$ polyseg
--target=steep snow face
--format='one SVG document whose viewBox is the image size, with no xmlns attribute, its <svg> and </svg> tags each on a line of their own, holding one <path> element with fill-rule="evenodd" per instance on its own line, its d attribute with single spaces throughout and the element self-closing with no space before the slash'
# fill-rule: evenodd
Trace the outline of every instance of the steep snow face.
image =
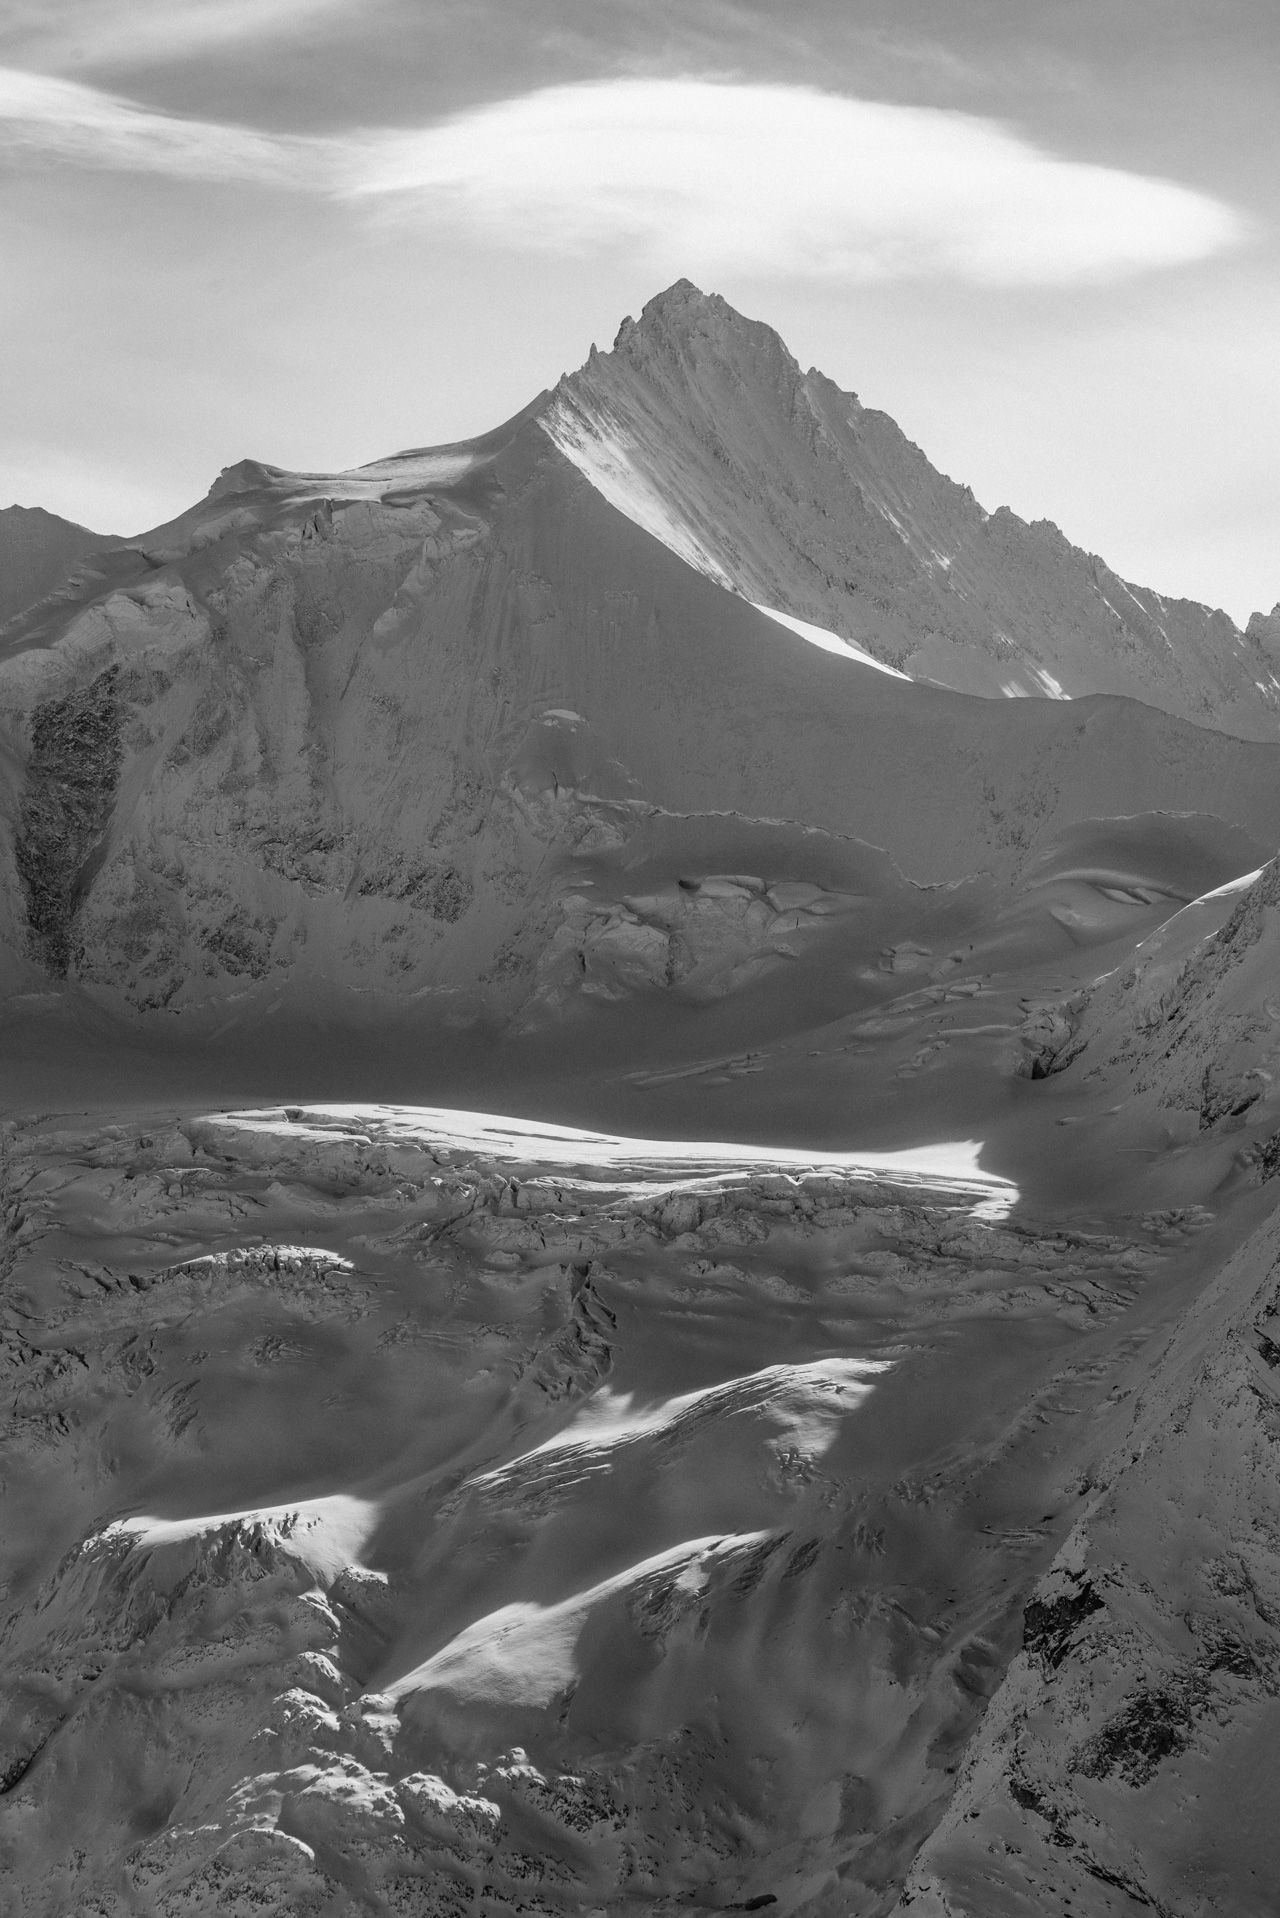
<svg viewBox="0 0 1280 1918">
<path fill-rule="evenodd" d="M 909 676 L 988 696 L 1071 698 L 1098 692 L 1129 694 L 1170 712 L 1247 737 L 1273 739 L 1280 733 L 1280 667 L 1259 620 L 1243 635 L 1225 614 L 1128 584 L 1046 522 L 1027 524 L 1005 508 L 989 515 L 965 488 L 938 473 L 886 415 L 867 409 L 815 370 L 803 373 L 776 334 L 681 280 L 622 326 L 611 354 L 593 352 L 583 369 L 561 381 L 541 419 L 543 429 L 609 500 L 703 571 L 751 600 L 836 635 Z"/>
<path fill-rule="evenodd" d="M 682 501 L 670 502 L 652 478 L 638 448 L 628 440 L 626 427 L 601 412 L 591 415 L 575 412 L 559 393 L 540 421 L 550 437 L 609 503 L 666 545 L 682 559 L 719 584 L 734 591 L 734 579 L 696 529 L 689 505 Z"/>
</svg>

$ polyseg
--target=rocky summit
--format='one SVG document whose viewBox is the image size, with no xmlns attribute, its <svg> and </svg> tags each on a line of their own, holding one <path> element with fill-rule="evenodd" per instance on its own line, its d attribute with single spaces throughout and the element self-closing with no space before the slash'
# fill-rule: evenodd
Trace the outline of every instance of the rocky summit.
<svg viewBox="0 0 1280 1918">
<path fill-rule="evenodd" d="M 0 1548 L 0 1870 L 10 1906 L 31 1918 L 572 1918 L 724 1910 L 883 1918 L 1270 1912 L 1280 1860 L 1280 1293 L 1280 609 L 1247 622 L 1125 582 L 1050 526 L 983 509 L 881 415 L 795 361 L 774 332 L 681 280 L 576 372 L 486 437 L 319 475 L 243 460 L 181 517 L 132 539 L 104 539 L 32 510 L 0 515 L 0 1361 L 4 1367 Z"/>
</svg>

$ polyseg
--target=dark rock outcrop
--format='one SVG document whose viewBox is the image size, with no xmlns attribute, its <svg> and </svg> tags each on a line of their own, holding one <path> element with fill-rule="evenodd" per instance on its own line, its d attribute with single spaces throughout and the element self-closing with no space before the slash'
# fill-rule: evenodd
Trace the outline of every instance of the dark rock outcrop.
<svg viewBox="0 0 1280 1918">
<path fill-rule="evenodd" d="M 28 923 L 33 944 L 49 971 L 64 978 L 71 960 L 75 918 L 105 854 L 105 836 L 115 796 L 123 754 L 117 666 L 112 665 L 82 689 L 37 705 L 31 717 L 29 758 L 15 842 L 15 863 L 26 898 Z"/>
</svg>

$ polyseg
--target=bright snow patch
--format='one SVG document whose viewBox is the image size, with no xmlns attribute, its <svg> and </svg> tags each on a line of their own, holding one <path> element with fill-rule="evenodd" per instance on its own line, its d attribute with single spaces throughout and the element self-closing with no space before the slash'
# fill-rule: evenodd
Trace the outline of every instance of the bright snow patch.
<svg viewBox="0 0 1280 1918">
<path fill-rule="evenodd" d="M 859 1407 L 873 1391 L 875 1377 L 891 1368 L 891 1361 L 833 1357 L 800 1364 L 781 1364 L 642 1407 L 635 1407 L 634 1396 L 603 1387 L 591 1397 L 566 1427 L 529 1452 L 469 1482 L 477 1487 L 518 1476 L 531 1459 L 562 1453 L 606 1458 L 619 1448 L 661 1434 L 677 1437 L 702 1426 L 708 1420 L 744 1414 L 757 1416 L 777 1433 L 780 1446 L 811 1463 L 822 1456 L 833 1442 L 842 1418 Z"/>
<path fill-rule="evenodd" d="M 1266 869 L 1265 866 L 1240 876 L 1198 897 L 1194 904 L 1200 901 L 1227 897 L 1247 890 L 1261 878 Z"/>
<path fill-rule="evenodd" d="M 1033 666 L 1029 669 L 1033 678 L 1038 682 L 1046 696 L 1056 700 L 1069 701 L 1071 697 L 1064 689 L 1059 681 L 1044 667 Z"/>
<path fill-rule="evenodd" d="M 286 496 L 299 501 L 314 499 L 319 493 L 335 501 L 381 501 L 386 494 L 454 485 L 478 464 L 481 456 L 465 447 L 409 451 L 339 473 L 294 472 L 283 476 L 280 484 Z"/>
<path fill-rule="evenodd" d="M 759 603 L 751 602 L 757 611 L 783 625 L 810 643 L 824 650 L 872 668 L 896 679 L 909 681 L 909 676 L 877 659 L 856 644 L 818 625 Z"/>
<path fill-rule="evenodd" d="M 296 1558 L 319 1578 L 330 1578 L 359 1559 L 359 1553 L 372 1532 L 377 1510 L 376 1502 L 344 1494 L 337 1494 L 288 1505 L 256 1508 L 239 1512 L 171 1519 L 139 1515 L 113 1523 L 103 1536 L 131 1534 L 141 1547 L 153 1548 L 226 1530 L 260 1526 L 268 1531 L 283 1552 Z"/>
<path fill-rule="evenodd" d="M 397 1702 L 415 1693 L 444 1689 L 459 1697 L 511 1706 L 545 1707 L 578 1679 L 577 1644 L 590 1613 L 603 1601 L 647 1579 L 678 1571 L 682 1590 L 700 1590 L 714 1561 L 758 1545 L 771 1535 L 765 1532 L 704 1537 L 681 1544 L 641 1562 L 590 1588 L 551 1606 L 522 1601 L 507 1605 L 474 1622 L 432 1657 L 383 1690 L 382 1696 Z"/>
<path fill-rule="evenodd" d="M 199 1123 L 225 1135 L 249 1136 L 265 1145 L 275 1136 L 285 1151 L 302 1146 L 404 1146 L 498 1164 L 552 1170 L 634 1193 L 699 1189 L 736 1177 L 773 1173 L 834 1174 L 968 1196 L 978 1201 L 977 1216 L 1004 1217 L 1020 1196 L 1015 1183 L 980 1168 L 981 1142 L 972 1140 L 940 1142 L 897 1152 L 819 1152 L 711 1141 L 662 1141 L 609 1135 L 537 1121 L 461 1110 L 344 1103 L 209 1114 Z"/>
</svg>

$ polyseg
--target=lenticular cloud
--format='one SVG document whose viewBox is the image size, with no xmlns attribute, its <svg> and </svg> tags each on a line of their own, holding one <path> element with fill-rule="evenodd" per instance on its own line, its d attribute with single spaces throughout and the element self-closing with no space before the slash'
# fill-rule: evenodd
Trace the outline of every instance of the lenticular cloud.
<svg viewBox="0 0 1280 1918">
<path fill-rule="evenodd" d="M 1107 278 L 1204 257 L 1243 238 L 1243 222 L 1231 208 L 1179 185 L 1051 156 L 995 123 L 955 112 L 860 101 L 795 86 L 688 80 L 612 81 L 551 88 L 482 108 L 420 133 L 382 137 L 354 160 L 348 191 L 398 196 L 436 220 L 457 221 L 515 246 L 578 252 L 616 244 L 682 271 L 741 271 L 859 281 L 941 274 L 992 284 L 1048 284 Z"/>
<path fill-rule="evenodd" d="M 993 285 L 1048 285 L 1111 279 L 1206 257 L 1245 238 L 1245 222 L 1232 208 L 1181 185 L 1049 155 L 999 124 L 958 112 L 855 100 L 806 87 L 697 80 L 614 80 L 553 87 L 485 106 L 417 130 L 358 129 L 325 137 L 284 135 L 165 114 L 73 82 L 0 70 L 0 152 L 90 166 L 243 182 L 385 207 L 496 246 L 582 255 L 621 247 L 660 277 L 750 275 L 853 282 L 937 275 Z"/>
</svg>

